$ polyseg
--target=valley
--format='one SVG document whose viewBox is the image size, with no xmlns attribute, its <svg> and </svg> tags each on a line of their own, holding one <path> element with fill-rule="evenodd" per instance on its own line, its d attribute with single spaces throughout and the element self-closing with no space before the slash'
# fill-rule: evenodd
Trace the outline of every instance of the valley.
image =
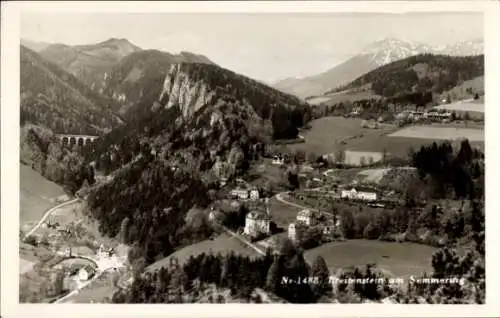
<svg viewBox="0 0 500 318">
<path fill-rule="evenodd" d="M 394 301 L 404 303 L 484 302 L 484 91 L 480 77 L 484 75 L 484 55 L 442 55 L 457 49 L 453 45 L 437 52 L 429 47 L 391 39 L 376 42 L 348 61 L 303 83 L 287 79 L 285 88 L 275 88 L 214 63 L 204 55 L 186 52 L 177 53 L 141 48 L 125 39 L 113 38 L 96 44 L 72 45 L 25 42 L 21 48 L 20 233 L 20 303 L 286 303 L 358 303 Z M 454 274 L 468 277 L 467 285 L 455 288 L 409 286 L 409 276 L 444 278 Z M 383 283 L 345 286 L 327 282 L 332 278 L 376 279 Z M 282 283 L 306 278 L 312 280 L 305 284 Z M 389 284 L 390 279 L 400 279 L 403 284 Z M 474 41 L 468 49 L 482 46 Z"/>
</svg>

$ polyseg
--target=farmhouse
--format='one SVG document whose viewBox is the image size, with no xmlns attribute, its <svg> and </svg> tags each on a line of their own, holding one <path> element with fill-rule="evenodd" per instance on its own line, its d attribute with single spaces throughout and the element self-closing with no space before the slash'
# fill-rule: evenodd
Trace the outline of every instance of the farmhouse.
<svg viewBox="0 0 500 318">
<path fill-rule="evenodd" d="M 249 196 L 251 200 L 258 200 L 260 197 L 259 190 L 256 188 L 251 188 L 249 192 Z"/>
<path fill-rule="evenodd" d="M 341 198 L 351 200 L 373 201 L 377 200 L 377 192 L 371 189 L 359 187 L 354 187 L 350 189 L 343 189 L 341 192 Z"/>
<path fill-rule="evenodd" d="M 251 211 L 246 216 L 244 232 L 247 235 L 253 238 L 257 237 L 261 235 L 270 235 L 270 227 L 271 219 L 268 213 L 263 212 L 259 211 Z"/>
<path fill-rule="evenodd" d="M 304 209 L 304 210 L 299 211 L 297 215 L 297 221 L 300 222 L 301 222 L 308 226 L 312 226 L 316 224 L 316 219 L 312 211 L 308 209 Z"/>
<path fill-rule="evenodd" d="M 288 229 L 288 238 L 292 241 L 294 242 L 297 241 L 300 236 L 307 230 L 306 226 L 302 223 L 298 222 L 299 223 L 290 223 Z"/>
<path fill-rule="evenodd" d="M 90 279 L 95 273 L 95 269 L 91 265 L 87 265 L 87 266 L 82 267 L 78 272 L 77 276 L 80 281 L 86 281 Z"/>
<path fill-rule="evenodd" d="M 284 157 L 280 154 L 273 156 L 273 159 L 272 164 L 279 165 L 283 165 L 284 163 Z"/>
<path fill-rule="evenodd" d="M 249 191 L 245 189 L 240 188 L 236 188 L 236 189 L 231 190 L 231 196 L 244 200 L 248 199 L 249 197 Z"/>
</svg>

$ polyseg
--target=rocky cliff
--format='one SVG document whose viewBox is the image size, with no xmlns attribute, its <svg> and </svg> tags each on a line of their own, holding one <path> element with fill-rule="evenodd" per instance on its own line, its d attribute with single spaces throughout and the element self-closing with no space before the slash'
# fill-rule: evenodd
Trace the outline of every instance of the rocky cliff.
<svg viewBox="0 0 500 318">
<path fill-rule="evenodd" d="M 215 97 L 215 92 L 210 90 L 209 85 L 203 80 L 195 81 L 190 77 L 188 73 L 184 72 L 182 68 L 182 64 L 172 64 L 163 84 L 163 89 L 160 95 L 159 101 L 168 100 L 165 107 L 179 106 L 183 118 L 191 118 L 199 109 L 205 105 L 210 104 Z"/>
</svg>

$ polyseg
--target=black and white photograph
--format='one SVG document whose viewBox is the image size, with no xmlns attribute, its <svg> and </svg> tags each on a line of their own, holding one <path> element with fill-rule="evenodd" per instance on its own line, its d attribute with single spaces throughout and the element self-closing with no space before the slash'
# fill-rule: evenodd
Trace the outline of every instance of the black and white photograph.
<svg viewBox="0 0 500 318">
<path fill-rule="evenodd" d="M 225 12 L 99 11 L 94 11 L 19 11 L 19 40 L 14 51 L 19 57 L 19 105 L 10 105 L 20 116 L 6 119 L 2 100 L 2 121 L 16 121 L 17 137 L 9 142 L 19 147 L 17 182 L 1 183 L 18 192 L 18 211 L 7 212 L 20 223 L 17 231 L 10 225 L 12 245 L 18 235 L 18 296 L 9 295 L 21 304 L 240 304 L 329 304 L 484 305 L 486 301 L 485 169 L 486 154 L 494 148 L 493 140 L 485 147 L 485 105 L 490 102 L 485 56 L 485 11 L 472 10 L 342 11 Z M 6 222 L 2 203 L 2 233 Z M 5 193 L 2 202 L 16 199 Z"/>
</svg>

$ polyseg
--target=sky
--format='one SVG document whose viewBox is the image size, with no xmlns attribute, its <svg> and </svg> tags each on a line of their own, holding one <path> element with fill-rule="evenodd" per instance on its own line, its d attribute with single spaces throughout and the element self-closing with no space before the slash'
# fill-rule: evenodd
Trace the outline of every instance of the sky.
<svg viewBox="0 0 500 318">
<path fill-rule="evenodd" d="M 413 13 L 407 14 L 353 13 L 178 13 L 139 14 L 121 13 L 26 13 L 21 14 L 21 37 L 34 41 L 73 45 L 97 43 L 112 38 L 125 38 L 144 49 L 156 49 L 174 53 L 186 51 L 205 55 L 220 66 L 268 83 L 291 77 L 303 77 L 323 72 L 355 55 L 372 42 L 389 37 L 432 45 L 450 44 L 483 37 L 483 17 L 481 13 Z"/>
</svg>

